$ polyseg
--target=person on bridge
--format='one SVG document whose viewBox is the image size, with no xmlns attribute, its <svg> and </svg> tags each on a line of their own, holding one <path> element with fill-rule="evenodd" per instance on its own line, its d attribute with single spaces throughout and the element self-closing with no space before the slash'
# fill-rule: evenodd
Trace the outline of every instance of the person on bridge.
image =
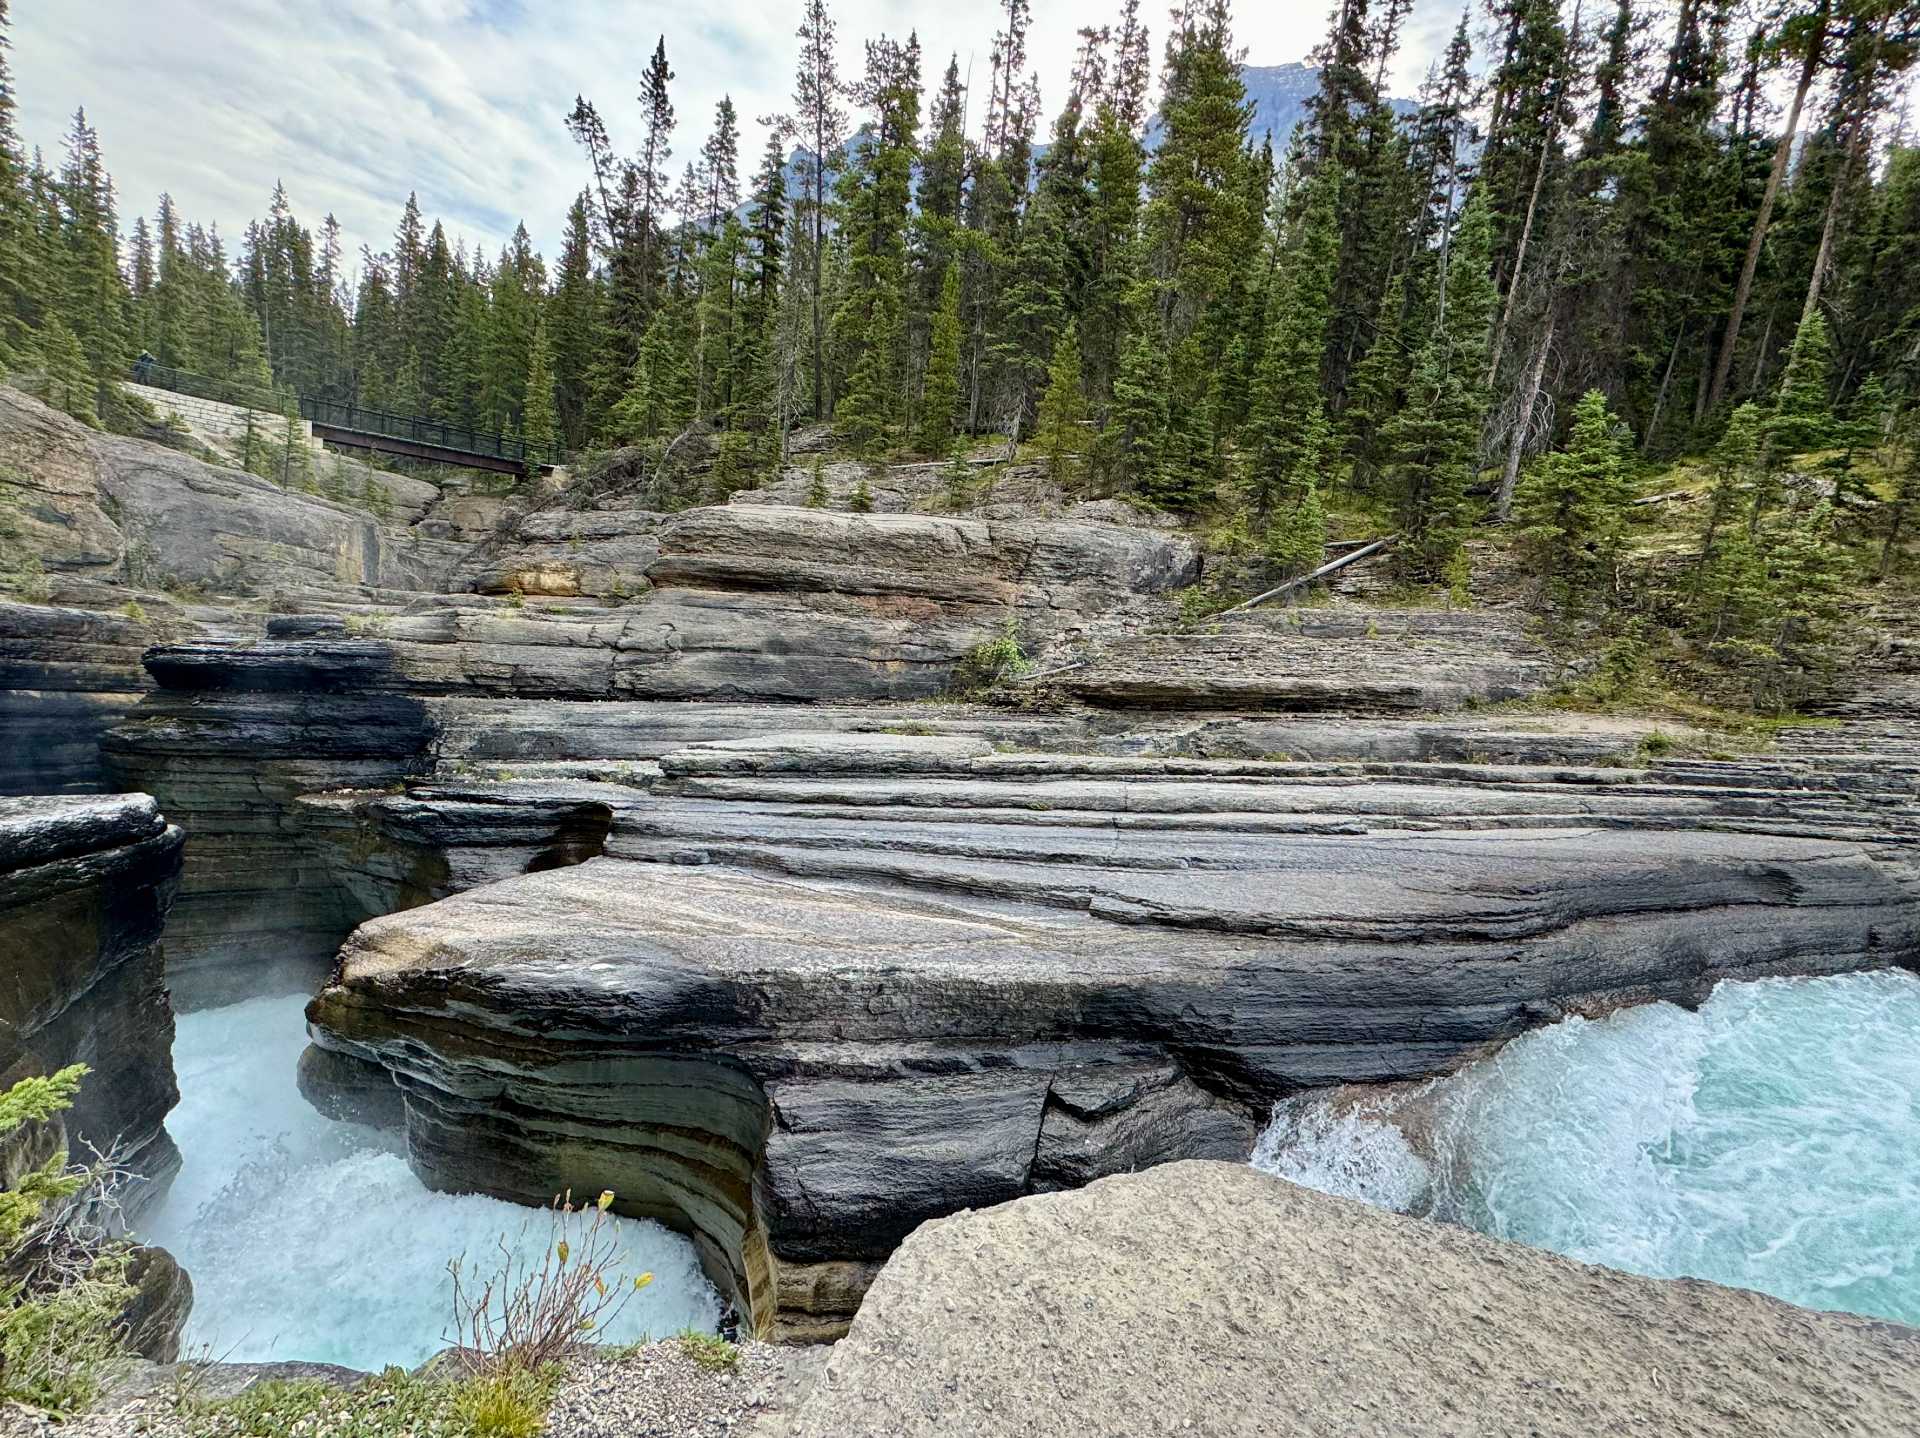
<svg viewBox="0 0 1920 1438">
<path fill-rule="evenodd" d="M 135 362 L 133 369 L 135 381 L 143 384 L 147 382 L 151 371 L 157 362 L 155 358 L 150 352 L 143 350 Z"/>
</svg>

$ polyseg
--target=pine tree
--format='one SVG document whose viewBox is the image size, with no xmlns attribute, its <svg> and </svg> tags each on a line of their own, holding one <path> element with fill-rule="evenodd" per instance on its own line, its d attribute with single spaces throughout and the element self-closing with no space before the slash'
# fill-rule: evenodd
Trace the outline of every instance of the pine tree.
<svg viewBox="0 0 1920 1438">
<path fill-rule="evenodd" d="M 557 425 L 551 343 L 549 337 L 545 313 L 537 320 L 531 347 L 531 361 L 526 378 L 520 432 L 527 447 L 530 473 L 537 472 L 541 461 L 548 457 L 556 439 Z"/>
<path fill-rule="evenodd" d="M 57 315 L 50 316 L 36 336 L 38 366 L 42 374 L 40 393 L 46 403 L 93 428 L 100 428 L 100 421 L 96 404 L 97 378 L 77 337 Z"/>
<path fill-rule="evenodd" d="M 1115 456 L 1115 478 L 1123 488 L 1146 496 L 1160 487 L 1162 465 L 1168 430 L 1171 373 L 1162 333 L 1153 317 L 1142 315 L 1123 353 L 1108 413 L 1106 448 Z"/>
<path fill-rule="evenodd" d="M 1308 178 L 1301 216 L 1290 244 L 1276 237 L 1275 244 L 1284 254 L 1274 301 L 1268 306 L 1269 328 L 1254 379 L 1245 445 L 1245 492 L 1256 526 L 1263 526 L 1277 503 L 1293 504 L 1297 496 L 1285 491 L 1304 453 L 1318 441 L 1318 431 L 1325 426 L 1322 375 L 1338 249 L 1338 170 L 1327 165 Z"/>
<path fill-rule="evenodd" d="M 1081 456 L 1085 448 L 1087 407 L 1082 387 L 1080 348 L 1076 328 L 1070 323 L 1055 347 L 1044 397 L 1039 408 L 1034 441 L 1047 462 L 1050 478 L 1070 490 L 1077 484 L 1085 464 Z"/>
<path fill-rule="evenodd" d="M 1767 448 L 1775 458 L 1824 447 L 1832 439 L 1835 423 L 1829 388 L 1832 359 L 1832 347 L 1825 318 L 1817 311 L 1801 328 L 1794 341 L 1767 429 Z"/>
<path fill-rule="evenodd" d="M 39 297 L 44 281 L 38 270 L 27 163 L 17 131 L 15 94 L 7 57 L 9 20 L 7 0 L 0 0 L 0 370 L 4 369 L 10 357 L 25 350 L 29 331 L 40 307 Z"/>
<path fill-rule="evenodd" d="M 1400 539 L 1395 559 L 1403 576 L 1416 583 L 1442 583 L 1456 564 L 1467 528 L 1466 494 L 1475 474 L 1487 404 L 1483 369 L 1495 300 L 1489 269 L 1492 240 L 1491 214 L 1480 190 L 1474 190 L 1448 246 L 1438 289 L 1445 305 L 1417 354 L 1404 405 L 1387 426 L 1381 441 L 1389 458 L 1389 474 L 1399 490 Z"/>
<path fill-rule="evenodd" d="M 1522 546 L 1531 570 L 1563 617 L 1572 617 L 1610 599 L 1621 553 L 1627 492 L 1627 470 L 1621 425 L 1599 390 L 1591 390 L 1578 403 L 1567 447 L 1536 462 L 1521 484 L 1518 496 Z"/>
<path fill-rule="evenodd" d="M 837 166 L 847 116 L 837 101 L 842 92 L 835 52 L 836 27 L 824 0 L 805 0 L 802 23 L 797 33 L 801 43 L 794 95 L 793 127 L 805 141 L 800 154 L 803 194 L 796 213 L 811 230 L 807 253 L 811 328 L 811 402 L 815 419 L 824 417 L 826 400 L 825 351 L 827 309 L 823 293 L 829 175 Z"/>
<path fill-rule="evenodd" d="M 934 314 L 920 405 L 920 419 L 917 437 L 918 448 L 928 456 L 944 453 L 952 440 L 954 419 L 960 396 L 961 333 L 960 328 L 960 278 L 958 265 L 949 264 L 942 282 L 938 306 Z"/>
<path fill-rule="evenodd" d="M 830 501 L 830 494 L 824 471 L 824 459 L 817 453 L 812 460 L 809 486 L 806 499 L 806 506 L 810 508 L 826 508 Z"/>
</svg>

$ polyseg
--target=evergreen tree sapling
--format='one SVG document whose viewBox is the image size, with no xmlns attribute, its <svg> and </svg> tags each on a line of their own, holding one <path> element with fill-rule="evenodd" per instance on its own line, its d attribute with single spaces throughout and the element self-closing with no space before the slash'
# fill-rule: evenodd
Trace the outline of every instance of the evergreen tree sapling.
<svg viewBox="0 0 1920 1438">
<path fill-rule="evenodd" d="M 1561 615 L 1570 618 L 1611 601 L 1623 543 L 1628 476 L 1623 427 L 1600 391 L 1592 390 L 1579 401 L 1566 447 L 1539 460 L 1524 477 L 1519 492 L 1520 539 L 1529 568 Z"/>
<path fill-rule="evenodd" d="M 1082 390 L 1081 356 L 1077 330 L 1070 324 L 1056 345 L 1036 423 L 1035 442 L 1047 464 L 1050 477 L 1065 488 L 1073 489 L 1084 470 L 1082 453 L 1086 440 L 1087 405 Z"/>
</svg>

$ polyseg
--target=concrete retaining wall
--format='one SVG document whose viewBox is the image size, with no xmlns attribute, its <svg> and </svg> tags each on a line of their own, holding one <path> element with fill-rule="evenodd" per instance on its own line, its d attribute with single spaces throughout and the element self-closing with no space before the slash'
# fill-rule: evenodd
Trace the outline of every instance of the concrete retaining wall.
<svg viewBox="0 0 1920 1438">
<path fill-rule="evenodd" d="M 284 415 L 265 409 L 249 409 L 125 381 L 122 387 L 128 393 L 145 401 L 162 414 L 174 416 L 201 440 L 224 447 L 244 441 L 250 416 L 256 434 L 277 442 L 284 436 L 288 421 Z M 296 419 L 294 423 L 305 444 L 316 453 L 324 452 L 324 445 L 314 437 L 311 421 Z"/>
</svg>

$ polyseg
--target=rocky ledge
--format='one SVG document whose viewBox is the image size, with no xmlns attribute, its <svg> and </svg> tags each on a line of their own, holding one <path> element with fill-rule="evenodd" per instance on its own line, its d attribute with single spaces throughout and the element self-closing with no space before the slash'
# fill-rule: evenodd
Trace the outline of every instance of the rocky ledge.
<svg viewBox="0 0 1920 1438">
<path fill-rule="evenodd" d="M 1243 1158 L 1274 1099 L 1307 1086 L 1415 1078 L 1443 1071 L 1536 1024 L 1658 998 L 1697 1004 L 1721 978 L 1825 973 L 1920 962 L 1920 890 L 1902 824 L 1875 823 L 1907 777 L 1865 775 L 1799 790 L 1763 765 L 1676 772 L 1417 764 L 1329 765 L 1001 753 L 980 736 L 797 734 L 698 745 L 661 755 L 651 795 L 609 809 L 602 858 L 487 885 L 359 928 L 309 1012 L 318 1046 L 308 1089 L 405 1115 L 413 1163 L 429 1184 L 537 1202 L 564 1187 L 612 1187 L 628 1209 L 689 1228 L 756 1335 L 807 1339 L 841 1332 L 882 1260 L 922 1220 L 1183 1157 Z"/>
<path fill-rule="evenodd" d="M 0 1085 L 80 1062 L 93 1069 L 65 1121 L 69 1136 L 104 1152 L 114 1147 L 128 1167 L 148 1180 L 127 1197 L 135 1209 L 159 1192 L 177 1167 L 178 1155 L 163 1123 L 178 1097 L 172 1060 L 173 1022 L 159 941 L 181 870 L 182 833 L 164 820 L 150 796 L 129 796 L 0 799 Z"/>
<path fill-rule="evenodd" d="M 964 1433 L 974 1438 L 1074 1433 L 1139 1438 L 1189 1431 L 1229 1438 L 1341 1434 L 1361 1438 L 1588 1438 L 1599 1434 L 1676 1435 L 1765 1434 L 1778 1438 L 1907 1432 L 1920 1405 L 1920 1331 L 1817 1311 L 1699 1281 L 1643 1279 L 1303 1190 L 1237 1165 L 1183 1163 L 925 1225 L 900 1248 L 794 1415 L 792 1438 L 907 1438 Z"/>
</svg>

